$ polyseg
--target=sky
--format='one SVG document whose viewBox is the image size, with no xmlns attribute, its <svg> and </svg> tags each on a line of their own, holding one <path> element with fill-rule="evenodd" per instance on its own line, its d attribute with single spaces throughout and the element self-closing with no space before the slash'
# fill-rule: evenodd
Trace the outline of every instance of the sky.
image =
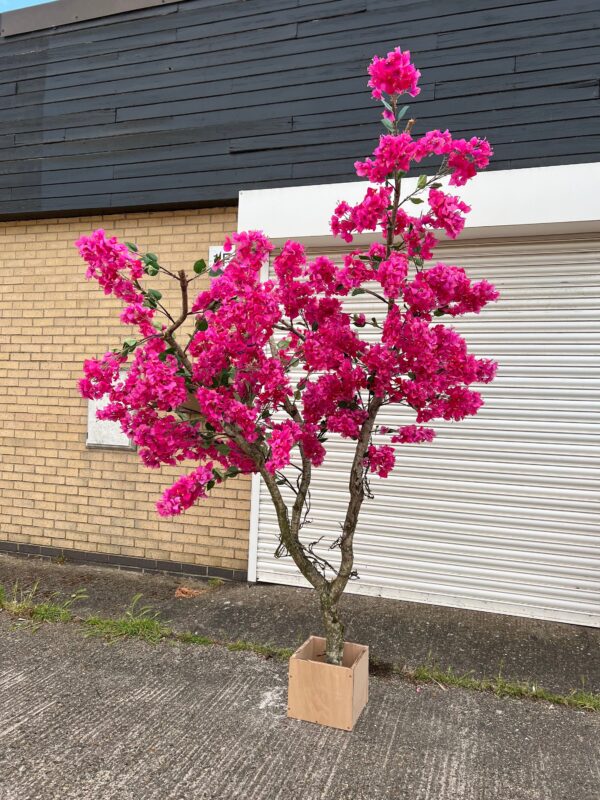
<svg viewBox="0 0 600 800">
<path fill-rule="evenodd" d="M 0 0 L 0 13 L 14 10 L 40 4 L 43 2 L 48 2 L 48 0 Z"/>
</svg>

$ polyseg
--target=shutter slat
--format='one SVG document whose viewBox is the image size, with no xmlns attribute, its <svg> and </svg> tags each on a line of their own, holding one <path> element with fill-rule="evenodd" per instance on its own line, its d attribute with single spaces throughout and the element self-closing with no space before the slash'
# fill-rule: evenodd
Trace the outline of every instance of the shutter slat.
<svg viewBox="0 0 600 800">
<path fill-rule="evenodd" d="M 397 447 L 397 470 L 386 480 L 372 479 L 375 500 L 365 501 L 354 543 L 360 580 L 350 582 L 348 591 L 600 626 L 600 240 L 594 236 L 461 243 L 439 248 L 439 260 L 467 267 L 470 277 L 491 279 L 501 292 L 501 301 L 477 316 L 456 320 L 440 319 L 462 331 L 476 354 L 498 359 L 500 367 L 496 382 L 482 390 L 486 404 L 477 417 L 458 423 L 434 424 L 439 434 L 432 445 Z M 332 560 L 328 545 L 337 537 L 345 509 L 348 474 L 353 445 L 332 435 L 325 464 L 314 473 L 309 524 L 302 531 L 306 542 L 323 538 L 316 550 Z M 290 558 L 274 559 L 278 527 L 265 487 L 261 485 L 258 516 L 257 579 L 301 586 L 303 581 Z M 348 300 L 349 310 L 362 309 L 369 316 L 381 314 L 379 302 L 364 295 Z M 405 412 L 384 408 L 381 423 L 413 422 Z M 340 250 L 328 254 L 339 260 Z"/>
</svg>

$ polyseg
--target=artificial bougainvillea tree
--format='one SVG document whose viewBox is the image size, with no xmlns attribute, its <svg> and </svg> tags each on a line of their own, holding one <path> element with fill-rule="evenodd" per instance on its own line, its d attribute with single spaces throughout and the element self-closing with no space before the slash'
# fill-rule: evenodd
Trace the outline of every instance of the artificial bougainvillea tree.
<svg viewBox="0 0 600 800">
<path fill-rule="evenodd" d="M 472 282 L 461 267 L 432 261 L 439 233 L 454 239 L 461 233 L 469 207 L 442 185 L 461 187 L 487 165 L 493 150 L 484 138 L 455 139 L 446 129 L 413 136 L 414 119 L 403 122 L 407 109 L 398 102 L 403 92 L 417 97 L 419 72 L 399 47 L 383 58 L 375 57 L 369 66 L 371 95 L 382 103 L 384 132 L 370 158 L 355 163 L 356 173 L 370 182 L 362 201 L 354 206 L 340 201 L 331 218 L 331 232 L 349 245 L 341 267 L 325 256 L 308 259 L 302 244 L 289 240 L 278 253 L 260 230 L 236 233 L 224 242 L 225 255 L 209 267 L 200 259 L 189 273 L 167 269 L 153 253 L 140 254 L 134 244 L 120 243 L 100 229 L 76 242 L 88 266 L 87 276 L 125 303 L 120 320 L 136 332 L 121 347 L 85 364 L 80 390 L 85 398 L 109 398 L 99 417 L 117 422 L 137 446 L 142 460 L 150 469 L 184 462 L 193 466 L 158 499 L 157 510 L 163 516 L 179 515 L 222 483 L 239 474 L 260 473 L 276 509 L 281 541 L 279 551 L 289 555 L 318 593 L 326 635 L 326 654 L 330 663 L 341 663 L 344 630 L 338 615 L 338 601 L 354 571 L 353 540 L 362 503 L 369 492 L 369 474 L 388 477 L 402 444 L 432 442 L 436 420 L 459 420 L 477 413 L 483 401 L 473 385 L 493 380 L 497 364 L 470 354 L 464 339 L 448 323 L 462 314 L 477 313 L 499 295 L 487 280 Z M 331 436 L 341 437 L 353 454 L 348 476 L 349 498 L 334 555 L 323 559 L 303 532 L 311 482 L 317 481 Z M 160 274 L 177 282 L 180 301 L 174 312 L 148 279 Z M 362 294 L 377 301 L 381 312 L 374 317 L 348 310 L 348 297 Z M 380 410 L 396 405 L 403 424 L 383 426 L 377 422 Z M 352 249 L 354 235 L 372 233 L 370 246 Z M 403 179 L 411 169 L 421 174 L 403 195 Z M 195 281 L 208 272 L 211 283 L 198 294 Z M 271 278 L 261 280 L 261 267 L 271 258 Z M 425 161 L 430 158 L 435 166 L 427 171 Z M 414 417 L 406 425 L 406 408 Z"/>
</svg>

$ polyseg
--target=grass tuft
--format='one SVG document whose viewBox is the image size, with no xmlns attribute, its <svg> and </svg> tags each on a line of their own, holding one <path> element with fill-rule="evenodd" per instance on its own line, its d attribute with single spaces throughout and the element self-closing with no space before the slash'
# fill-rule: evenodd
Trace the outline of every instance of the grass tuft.
<svg viewBox="0 0 600 800">
<path fill-rule="evenodd" d="M 154 643 L 171 636 L 172 632 L 159 618 L 159 612 L 154 610 L 149 606 L 140 606 L 142 594 L 136 594 L 124 615 L 118 618 L 105 618 L 94 616 L 89 618 L 84 621 L 89 636 L 99 636 L 112 641 L 126 637 L 139 638 L 150 643 Z"/>
<path fill-rule="evenodd" d="M 0 609 L 8 612 L 17 617 L 29 619 L 35 622 L 68 622 L 73 619 L 72 606 L 76 601 L 87 598 L 86 590 L 79 590 L 65 599 L 60 599 L 59 593 L 53 593 L 48 600 L 37 603 L 35 599 L 38 592 L 38 586 L 37 582 L 27 589 L 22 588 L 18 580 L 13 586 L 9 597 L 4 587 L 0 585 Z"/>
<path fill-rule="evenodd" d="M 490 692 L 499 697 L 507 697 L 534 700 L 543 700 L 554 704 L 591 711 L 600 711 L 600 695 L 583 690 L 577 690 L 567 694 L 562 694 L 550 691 L 533 683 L 506 680 L 501 674 L 494 678 L 477 678 L 468 673 L 460 674 L 449 668 L 444 670 L 434 666 L 423 665 L 412 670 L 405 668 L 394 668 L 393 671 L 413 681 L 421 683 L 435 683 L 443 687 L 454 687 L 483 692 Z"/>
<path fill-rule="evenodd" d="M 176 639 L 180 642 L 186 644 L 201 645 L 206 646 L 215 644 L 215 640 L 212 639 L 206 636 L 189 633 L 179 633 L 175 634 Z"/>
</svg>

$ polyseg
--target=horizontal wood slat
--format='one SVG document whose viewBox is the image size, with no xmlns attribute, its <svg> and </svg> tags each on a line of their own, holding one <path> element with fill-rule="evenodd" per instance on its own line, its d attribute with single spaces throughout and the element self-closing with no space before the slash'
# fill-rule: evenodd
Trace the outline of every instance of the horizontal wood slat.
<svg viewBox="0 0 600 800">
<path fill-rule="evenodd" d="M 418 122 L 415 131 L 448 126 L 460 135 L 487 134 L 496 149 L 491 169 L 596 161 L 599 156 L 600 8 L 596 0 L 536 0 L 532 2 L 433 0 L 429 3 L 364 0 L 181 0 L 0 39 L 0 218 L 115 210 L 234 203 L 241 189 L 351 180 L 354 160 L 366 155 L 380 130 L 376 108 L 366 87 L 366 65 L 373 52 L 381 53 L 398 43 L 410 49 L 423 74 L 422 94 L 410 104 Z"/>
</svg>

